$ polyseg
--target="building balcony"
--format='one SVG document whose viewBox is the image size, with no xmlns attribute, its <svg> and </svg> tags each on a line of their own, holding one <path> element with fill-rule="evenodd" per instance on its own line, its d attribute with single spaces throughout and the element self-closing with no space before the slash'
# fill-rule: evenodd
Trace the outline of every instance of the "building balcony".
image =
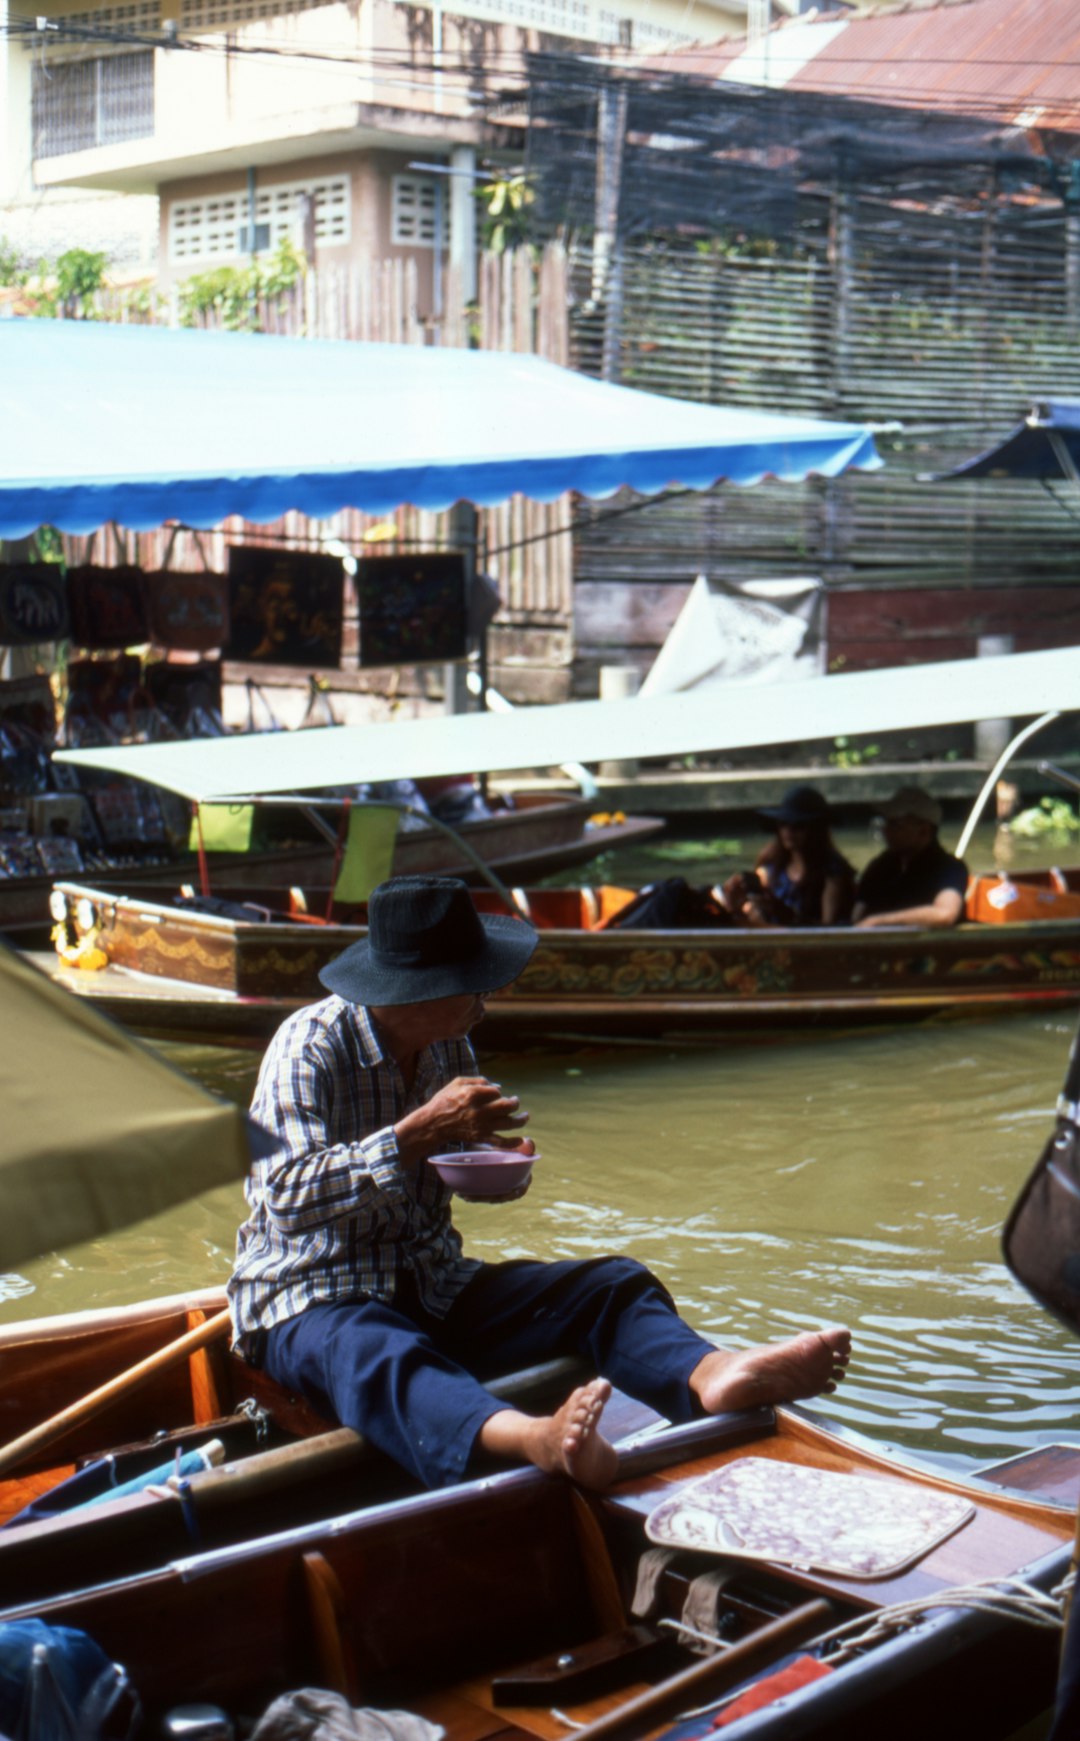
<svg viewBox="0 0 1080 1741">
<path fill-rule="evenodd" d="M 317 5 L 249 22 L 234 30 L 183 38 L 184 46 L 81 55 L 35 61 L 32 73 L 33 168 L 36 185 L 72 184 L 143 192 L 170 181 L 348 150 L 386 148 L 418 152 L 442 142 L 485 145 L 497 142 L 477 100 L 485 82 L 484 65 L 496 68 L 499 87 L 512 83 L 531 34 L 522 27 L 440 16 L 441 50 L 432 49 L 433 13 L 383 0 L 362 0 L 362 4 Z"/>
</svg>

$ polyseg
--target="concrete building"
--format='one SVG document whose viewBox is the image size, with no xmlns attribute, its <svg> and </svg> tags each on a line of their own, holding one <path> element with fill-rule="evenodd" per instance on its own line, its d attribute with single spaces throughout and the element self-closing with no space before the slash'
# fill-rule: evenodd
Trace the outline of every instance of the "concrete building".
<svg viewBox="0 0 1080 1741">
<path fill-rule="evenodd" d="M 101 198 L 109 193 L 159 201 L 158 280 L 164 289 L 195 273 L 238 263 L 292 235 L 322 267 L 411 255 L 420 267 L 421 300 L 434 298 L 432 266 L 441 249 L 464 263 L 474 254 L 477 163 L 513 163 L 520 149 L 524 110 L 486 120 L 479 96 L 520 83 L 525 52 L 542 46 L 656 49 L 747 28 L 746 0 L 530 0 L 419 0 L 137 0 L 88 7 L 85 0 L 53 0 L 44 16 L 26 0 L 0 0 L 0 87 L 4 120 L 0 158 L 0 231 L 17 239 L 36 218 L 40 253 L 62 251 L 42 214 L 61 207 L 72 229 L 67 245 L 109 247 L 125 223 Z M 86 234 L 85 218 L 100 225 L 100 242 Z"/>
</svg>

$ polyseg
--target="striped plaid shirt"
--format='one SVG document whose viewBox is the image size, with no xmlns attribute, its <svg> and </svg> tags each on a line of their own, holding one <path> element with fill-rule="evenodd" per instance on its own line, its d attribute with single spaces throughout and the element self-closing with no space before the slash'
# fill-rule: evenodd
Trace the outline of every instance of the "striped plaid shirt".
<svg viewBox="0 0 1080 1741">
<path fill-rule="evenodd" d="M 426 1164 L 407 1172 L 401 1165 L 393 1126 L 409 1111 L 421 1105 L 457 1076 L 476 1074 L 475 1056 L 465 1039 L 435 1043 L 420 1054 L 414 1083 L 408 1092 L 395 1059 L 384 1053 L 368 1011 L 333 996 L 299 1011 L 279 1028 L 263 1060 L 251 1113 L 282 1145 L 276 1154 L 254 1163 L 245 1191 L 252 1211 L 238 1232 L 236 1264 L 228 1286 L 236 1337 L 288 1320 L 313 1304 L 369 1296 L 389 1301 L 399 1276 L 410 1271 L 425 1308 L 442 1317 L 479 1264 L 462 1256 L 462 1241 L 449 1216 L 450 1191 Z"/>
</svg>

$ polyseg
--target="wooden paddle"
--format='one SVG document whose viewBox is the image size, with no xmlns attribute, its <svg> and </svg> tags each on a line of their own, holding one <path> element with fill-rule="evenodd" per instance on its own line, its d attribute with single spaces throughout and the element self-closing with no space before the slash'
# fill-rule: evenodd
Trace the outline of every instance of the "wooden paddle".
<svg viewBox="0 0 1080 1741">
<path fill-rule="evenodd" d="M 225 1309 L 184 1334 L 36 1427 L 0 1449 L 0 1476 L 61 1437 L 69 1430 L 87 1420 L 164 1369 L 200 1349 L 226 1332 L 231 1324 L 230 1312 Z"/>
</svg>

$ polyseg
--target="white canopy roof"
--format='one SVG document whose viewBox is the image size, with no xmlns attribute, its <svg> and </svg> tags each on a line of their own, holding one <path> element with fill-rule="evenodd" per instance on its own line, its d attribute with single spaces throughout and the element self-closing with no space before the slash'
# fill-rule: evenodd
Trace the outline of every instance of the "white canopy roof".
<svg viewBox="0 0 1080 1741">
<path fill-rule="evenodd" d="M 609 759 L 663 757 L 1009 716 L 1019 718 L 1080 705 L 1080 647 L 809 679 L 793 685 L 744 685 L 622 701 L 577 703 L 377 725 L 330 727 L 174 743 L 58 752 L 56 760 L 136 777 L 196 800 L 259 794 L 304 792 L 361 782 L 539 768 L 575 761 L 589 764 Z"/>
</svg>

